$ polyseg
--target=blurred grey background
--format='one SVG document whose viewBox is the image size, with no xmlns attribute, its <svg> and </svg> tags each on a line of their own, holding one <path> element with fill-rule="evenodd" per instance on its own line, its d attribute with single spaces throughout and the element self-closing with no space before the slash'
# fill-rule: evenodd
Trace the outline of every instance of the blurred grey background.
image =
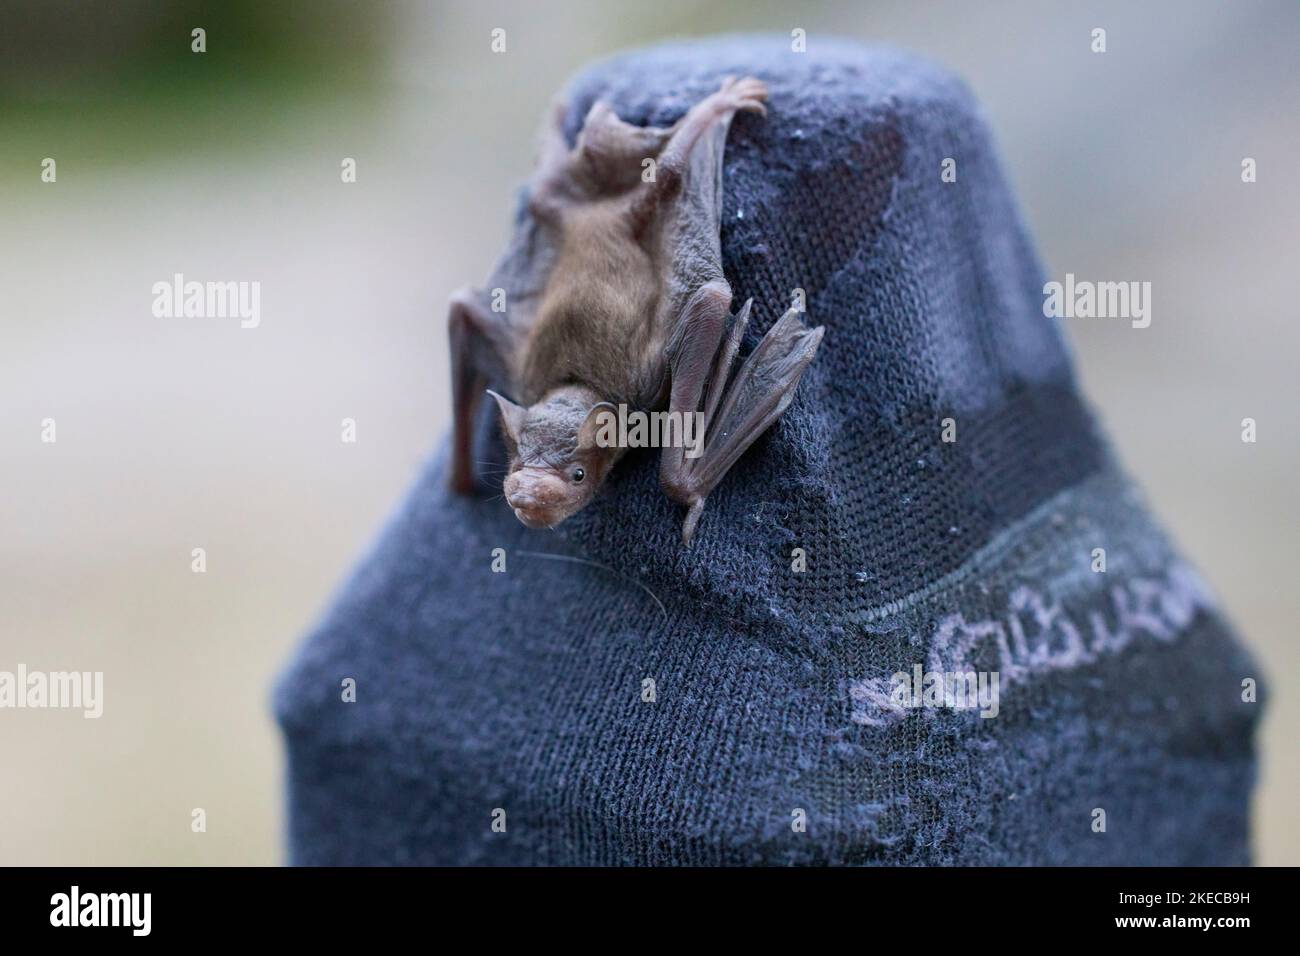
<svg viewBox="0 0 1300 956">
<path fill-rule="evenodd" d="M 106 712 L 97 722 L 68 711 L 0 711 L 0 864 L 276 863 L 282 861 L 281 749 L 267 703 L 273 676 L 395 504 L 449 421 L 444 304 L 452 288 L 483 279 L 506 239 L 515 186 L 529 171 L 536 123 L 553 92 L 588 59 L 661 38 L 734 31 L 806 29 L 810 53 L 830 33 L 905 46 L 961 72 L 983 102 L 1051 275 L 1152 281 L 1154 322 L 1144 331 L 1116 321 L 1065 320 L 1087 391 L 1158 512 L 1211 581 L 1272 679 L 1255 827 L 1259 862 L 1300 864 L 1295 788 L 1300 784 L 1295 502 L 1298 449 L 1295 159 L 1300 153 L 1300 8 L 1295 3 L 839 2 L 257 3 L 91 3 L 3 0 L 0 28 L 0 669 L 103 670 Z M 193 279 L 260 281 L 262 325 L 243 331 L 236 320 L 154 318 L 151 286 L 178 271 Z M 1242 444 L 1240 420 L 1258 420 L 1259 442 Z M 207 53 L 190 53 L 192 27 L 207 29 Z M 340 419 L 357 420 L 357 443 L 340 442 Z M 1107 29 L 1107 53 L 1089 51 L 1092 28 Z M 342 158 L 357 159 L 358 182 L 340 182 Z M 1240 162 L 1255 157 L 1259 182 L 1242 184 Z M 57 183 L 40 182 L 42 158 L 57 159 Z M 507 53 L 490 53 L 490 31 L 506 29 Z M 207 549 L 207 573 L 191 573 L 192 548 Z M 42 419 L 57 420 L 57 444 L 40 442 Z M 207 811 L 207 833 L 190 832 L 194 807 Z"/>
</svg>

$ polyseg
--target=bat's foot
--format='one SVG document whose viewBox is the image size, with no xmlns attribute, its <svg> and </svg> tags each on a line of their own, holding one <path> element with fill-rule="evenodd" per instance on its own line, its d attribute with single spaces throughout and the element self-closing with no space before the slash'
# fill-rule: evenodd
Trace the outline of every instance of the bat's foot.
<svg viewBox="0 0 1300 956">
<path fill-rule="evenodd" d="M 713 95 L 717 98 L 720 112 L 742 111 L 766 115 L 765 103 L 770 92 L 764 82 L 752 76 L 738 78 L 726 77 L 718 93 Z"/>
</svg>

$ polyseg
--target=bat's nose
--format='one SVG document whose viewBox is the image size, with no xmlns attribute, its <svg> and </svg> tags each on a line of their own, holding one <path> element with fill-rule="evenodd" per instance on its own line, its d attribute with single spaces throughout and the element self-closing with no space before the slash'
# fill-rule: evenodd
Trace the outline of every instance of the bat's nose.
<svg viewBox="0 0 1300 956">
<path fill-rule="evenodd" d="M 503 489 L 512 507 L 549 507 L 560 503 L 564 498 L 567 490 L 563 481 L 553 474 L 530 470 L 520 470 L 513 473 L 506 478 Z"/>
<path fill-rule="evenodd" d="M 522 469 L 507 476 L 503 486 L 507 501 L 521 521 L 530 527 L 547 527 L 556 523 L 561 516 L 559 510 L 567 498 L 567 489 L 563 480 L 550 473 L 529 469 Z"/>
</svg>

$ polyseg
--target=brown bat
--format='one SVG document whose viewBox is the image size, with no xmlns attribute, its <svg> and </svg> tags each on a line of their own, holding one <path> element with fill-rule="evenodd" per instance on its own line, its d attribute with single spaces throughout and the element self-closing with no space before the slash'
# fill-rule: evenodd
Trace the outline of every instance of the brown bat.
<svg viewBox="0 0 1300 956">
<path fill-rule="evenodd" d="M 541 155 L 510 247 L 487 283 L 492 293 L 466 289 L 452 296 L 449 317 L 454 413 L 452 487 L 466 494 L 475 488 L 472 441 L 479 400 L 489 384 L 510 393 L 514 401 L 490 391 L 499 406 L 510 461 L 504 497 L 527 527 L 552 527 L 586 505 L 625 449 L 602 440 L 599 424 L 617 406 L 697 417 L 703 450 L 672 441 L 661 452 L 660 481 L 667 496 L 688 507 L 682 536 L 688 546 L 708 495 L 745 450 L 784 412 L 823 335 L 823 328 L 807 329 L 793 309 L 778 320 L 733 376 L 729 376 L 750 315 L 751 299 L 731 318 L 732 292 L 722 272 L 720 240 L 723 150 L 731 119 L 738 110 L 765 115 L 766 86 L 756 78 L 729 79 L 670 128 L 636 127 L 621 120 L 604 100 L 592 105 L 572 150 L 564 139 L 560 107 L 544 135 Z"/>
</svg>

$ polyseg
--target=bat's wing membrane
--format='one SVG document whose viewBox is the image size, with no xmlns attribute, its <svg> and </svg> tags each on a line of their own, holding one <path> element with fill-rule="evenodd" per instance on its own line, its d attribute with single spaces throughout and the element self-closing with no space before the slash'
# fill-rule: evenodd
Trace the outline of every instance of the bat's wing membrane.
<svg viewBox="0 0 1300 956">
<path fill-rule="evenodd" d="M 824 331 L 822 327 L 808 329 L 794 310 L 786 312 L 772 327 L 730 380 L 728 376 L 749 313 L 749 303 L 745 303 L 722 350 L 706 400 L 706 435 L 702 454 L 690 463 L 693 482 L 704 495 L 711 491 L 744 452 L 787 408 L 802 375 L 814 357 Z"/>
</svg>

